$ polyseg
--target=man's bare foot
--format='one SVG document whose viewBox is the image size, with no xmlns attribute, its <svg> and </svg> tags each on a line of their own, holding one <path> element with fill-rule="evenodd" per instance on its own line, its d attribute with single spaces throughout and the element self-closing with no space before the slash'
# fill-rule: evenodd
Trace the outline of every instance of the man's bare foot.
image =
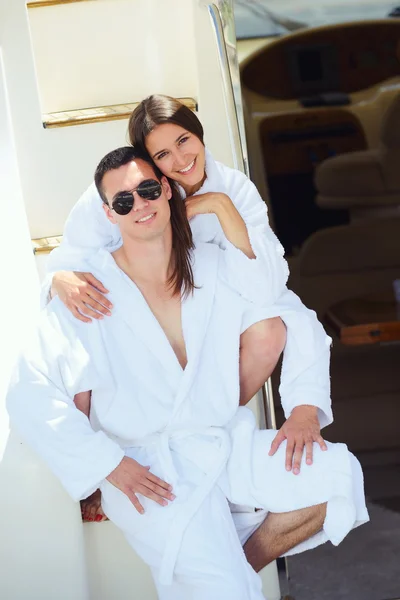
<svg viewBox="0 0 400 600">
<path fill-rule="evenodd" d="M 94 521 L 99 522 L 103 521 L 108 520 L 101 507 L 101 493 L 98 488 L 92 495 L 85 499 L 80 502 L 81 506 L 82 519 L 84 522 L 89 521 Z"/>
</svg>

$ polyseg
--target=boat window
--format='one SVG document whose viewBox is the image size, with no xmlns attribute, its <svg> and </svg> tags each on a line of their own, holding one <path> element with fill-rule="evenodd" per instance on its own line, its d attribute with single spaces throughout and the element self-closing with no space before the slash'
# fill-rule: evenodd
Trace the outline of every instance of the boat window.
<svg viewBox="0 0 400 600">
<path fill-rule="evenodd" d="M 383 0 L 311 0 L 307 2 L 300 2 L 296 0 L 234 0 L 236 30 L 237 38 L 242 39 L 279 36 L 289 32 L 306 27 L 314 27 L 320 25 L 362 20 L 381 19 L 390 16 L 397 16 L 398 2 L 390 2 Z"/>
</svg>

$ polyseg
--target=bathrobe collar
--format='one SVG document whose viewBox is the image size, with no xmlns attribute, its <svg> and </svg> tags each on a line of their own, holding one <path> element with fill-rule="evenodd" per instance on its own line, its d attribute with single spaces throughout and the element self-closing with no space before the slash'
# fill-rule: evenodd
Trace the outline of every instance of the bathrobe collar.
<svg viewBox="0 0 400 600">
<path fill-rule="evenodd" d="M 137 287 L 132 281 L 117 265 L 109 252 L 102 250 L 90 262 L 90 267 L 111 291 L 110 299 L 114 305 L 113 313 L 124 321 L 135 337 L 141 340 L 158 362 L 160 371 L 169 383 L 179 382 L 179 385 L 171 386 L 176 389 L 174 408 L 174 414 L 186 396 L 196 372 L 214 301 L 218 269 L 218 247 L 208 244 L 200 244 L 193 254 L 192 264 L 196 288 L 192 294 L 182 300 L 182 326 L 188 361 L 185 369 L 183 370 L 163 330 Z M 111 290 L 118 290 L 117 294 Z"/>
</svg>

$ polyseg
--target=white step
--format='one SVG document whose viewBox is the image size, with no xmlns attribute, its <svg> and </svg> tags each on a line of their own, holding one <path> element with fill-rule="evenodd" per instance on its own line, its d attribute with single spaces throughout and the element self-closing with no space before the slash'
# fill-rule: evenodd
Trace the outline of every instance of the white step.
<svg viewBox="0 0 400 600">
<path fill-rule="evenodd" d="M 49 113 L 99 106 L 131 103 L 158 91 L 177 97 L 197 97 L 198 88 L 193 26 L 192 3 L 185 0 L 170 0 L 139 2 L 132 0 L 93 0 L 65 3 L 28 12 L 42 112 Z M 171 21 L 171 14 L 176 15 L 173 29 L 165 24 Z M 177 36 L 179 43 L 171 43 L 171 37 Z"/>
</svg>

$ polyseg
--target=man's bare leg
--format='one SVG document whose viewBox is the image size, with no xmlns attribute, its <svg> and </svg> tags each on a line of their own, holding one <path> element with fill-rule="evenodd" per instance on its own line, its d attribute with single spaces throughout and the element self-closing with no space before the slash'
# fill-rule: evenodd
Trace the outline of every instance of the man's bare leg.
<svg viewBox="0 0 400 600">
<path fill-rule="evenodd" d="M 248 561 L 255 571 L 258 572 L 269 563 L 281 556 L 300 543 L 308 539 L 322 529 L 326 514 L 326 503 L 320 505 L 285 513 L 270 513 L 262 524 L 253 534 L 243 547 Z"/>
<path fill-rule="evenodd" d="M 264 384 L 271 375 L 277 363 L 286 343 L 286 328 L 282 320 L 278 317 L 256 323 L 250 327 L 241 335 L 240 342 L 240 405 L 246 405 Z"/>
</svg>

